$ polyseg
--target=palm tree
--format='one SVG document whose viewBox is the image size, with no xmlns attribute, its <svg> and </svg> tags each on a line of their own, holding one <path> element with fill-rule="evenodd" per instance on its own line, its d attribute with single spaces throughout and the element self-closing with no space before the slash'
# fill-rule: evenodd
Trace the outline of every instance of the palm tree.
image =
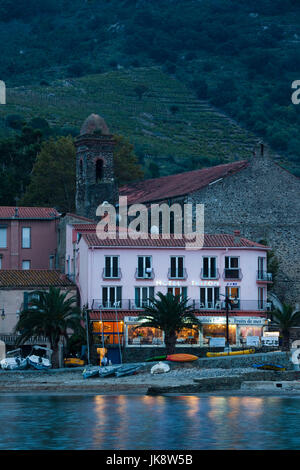
<svg viewBox="0 0 300 470">
<path fill-rule="evenodd" d="M 21 312 L 19 320 L 14 330 L 20 333 L 17 343 L 22 344 L 30 338 L 36 338 L 43 336 L 47 338 L 53 351 L 52 361 L 54 369 L 58 367 L 59 360 L 58 355 L 58 344 L 62 338 L 68 338 L 68 329 L 78 333 L 81 329 L 81 311 L 76 305 L 76 296 L 67 297 L 70 292 L 63 292 L 58 288 L 50 287 L 49 292 L 41 291 L 36 291 L 37 297 L 32 300 L 30 308 L 25 309 Z"/>
<path fill-rule="evenodd" d="M 169 293 L 165 295 L 160 292 L 157 295 L 158 299 L 151 299 L 151 302 L 144 309 L 144 313 L 140 315 L 138 320 L 142 321 L 142 325 L 138 327 L 151 327 L 159 329 L 163 331 L 165 335 L 165 342 L 167 354 L 172 354 L 175 352 L 177 336 L 182 329 L 187 328 L 196 330 L 201 326 L 201 322 L 196 317 L 192 311 L 192 306 L 187 306 L 188 300 L 187 298 L 183 298 L 179 295 L 174 296 L 173 294 Z"/>
<path fill-rule="evenodd" d="M 300 311 L 295 310 L 292 306 L 284 303 L 282 304 L 277 304 L 277 308 L 273 311 L 271 313 L 272 318 L 272 322 L 276 324 L 282 332 L 283 340 L 282 348 L 285 350 L 289 350 L 290 336 L 290 329 L 293 327 L 300 326 Z"/>
</svg>

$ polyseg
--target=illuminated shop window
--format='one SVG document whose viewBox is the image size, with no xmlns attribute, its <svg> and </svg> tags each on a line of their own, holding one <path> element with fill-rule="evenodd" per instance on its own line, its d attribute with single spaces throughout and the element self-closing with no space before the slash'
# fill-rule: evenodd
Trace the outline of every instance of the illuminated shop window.
<svg viewBox="0 0 300 470">
<path fill-rule="evenodd" d="M 209 339 L 211 338 L 215 338 L 222 337 L 226 338 L 226 325 L 224 324 L 204 324 L 202 328 L 203 336 L 203 343 L 205 344 L 209 344 Z M 229 325 L 229 340 L 230 344 L 236 344 L 236 325 Z"/>
<path fill-rule="evenodd" d="M 164 345 L 163 338 L 163 332 L 159 329 L 147 327 L 140 327 L 137 329 L 138 324 L 127 325 L 127 335 L 128 345 L 136 346 L 143 345 L 149 345 L 162 346 Z"/>
</svg>

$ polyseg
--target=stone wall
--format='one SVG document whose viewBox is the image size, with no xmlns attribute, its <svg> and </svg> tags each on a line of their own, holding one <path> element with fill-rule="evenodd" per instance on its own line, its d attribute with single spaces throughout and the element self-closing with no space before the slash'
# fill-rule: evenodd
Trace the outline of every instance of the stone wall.
<svg viewBox="0 0 300 470">
<path fill-rule="evenodd" d="M 241 236 L 256 241 L 266 239 L 280 261 L 280 267 L 275 292 L 288 302 L 295 303 L 300 301 L 300 179 L 286 171 L 266 156 L 256 156 L 251 159 L 247 168 L 188 196 L 185 202 L 200 203 L 205 205 L 205 233 L 231 233 L 235 230 L 240 230 Z"/>
<path fill-rule="evenodd" d="M 113 158 L 114 147 L 115 143 L 112 136 L 107 135 L 99 136 L 79 136 L 76 141 L 76 214 L 93 219 L 96 219 L 96 208 L 104 201 L 114 204 L 117 202 L 118 192 L 117 185 L 115 181 Z M 99 159 L 103 162 L 102 180 L 97 181 L 96 174 L 96 164 Z"/>
<path fill-rule="evenodd" d="M 253 372 L 245 373 L 239 376 L 231 375 L 223 377 L 214 377 L 195 379 L 194 383 L 184 385 L 163 387 L 155 386 L 149 387 L 147 394 L 150 395 L 159 395 L 165 393 L 192 393 L 213 392 L 219 390 L 237 390 L 241 388 L 241 384 L 245 381 L 285 381 L 300 380 L 300 371 L 289 371 L 283 372 L 265 371 Z"/>
<path fill-rule="evenodd" d="M 166 348 L 158 348 L 150 347 L 152 348 L 140 347 L 128 347 L 123 349 L 122 354 L 123 362 L 143 362 L 150 357 L 166 355 Z M 208 347 L 188 347 L 183 347 L 177 348 L 176 353 L 192 354 L 204 359 L 204 361 L 208 361 L 208 364 L 212 364 L 218 360 L 222 362 L 222 358 L 206 358 L 206 354 L 208 351 Z M 212 352 L 223 352 L 223 348 L 210 348 L 209 351 Z M 253 357 L 258 357 L 252 355 L 250 356 L 247 355 L 238 357 L 245 358 L 245 362 L 247 362 L 247 358 L 252 357 L 252 363 L 253 361 Z M 263 352 L 268 352 L 274 350 L 271 348 L 265 348 Z M 241 349 L 233 347 L 232 351 L 239 350 Z M 230 364 L 223 368 L 231 368 Z M 232 359 L 238 362 L 237 357 Z"/>
</svg>

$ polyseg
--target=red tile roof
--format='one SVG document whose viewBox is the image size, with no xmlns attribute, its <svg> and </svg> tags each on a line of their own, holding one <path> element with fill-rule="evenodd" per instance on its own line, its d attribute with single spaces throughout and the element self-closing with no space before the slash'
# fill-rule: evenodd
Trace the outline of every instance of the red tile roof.
<svg viewBox="0 0 300 470">
<path fill-rule="evenodd" d="M 94 224 L 79 224 L 76 223 L 72 224 L 73 228 L 77 231 L 81 233 L 88 232 L 96 232 L 96 230 L 97 224 L 93 223 Z"/>
<path fill-rule="evenodd" d="M 102 240 L 98 238 L 96 233 L 83 233 L 82 237 L 89 247 L 138 247 L 179 248 L 184 248 L 189 241 L 184 239 L 176 239 L 171 235 L 170 239 L 163 239 L 161 236 L 157 239 L 151 239 L 151 235 L 149 234 L 148 239 L 135 239 L 128 237 L 125 239 L 121 239 L 117 236 L 114 238 L 109 238 Z M 269 248 L 261 244 L 249 240 L 245 238 L 237 237 L 235 235 L 227 234 L 204 234 L 204 241 L 203 248 L 224 248 L 228 247 L 239 248 L 258 248 L 269 249 Z"/>
<path fill-rule="evenodd" d="M 0 206 L 0 219 L 18 219 L 16 218 L 22 219 L 49 219 L 58 218 L 60 214 L 58 213 L 56 209 L 52 208 L 38 207 L 17 207 L 18 216 L 16 217 L 16 207 L 12 206 Z"/>
<path fill-rule="evenodd" d="M 73 282 L 68 279 L 66 275 L 63 275 L 60 271 L 50 270 L 0 270 L 0 288 L 22 288 L 20 287 L 29 288 L 37 288 L 53 286 L 60 287 L 76 287 Z"/>
<path fill-rule="evenodd" d="M 248 166 L 248 161 L 245 160 L 211 167 L 182 173 L 138 182 L 134 184 L 122 186 L 119 190 L 119 196 L 127 196 L 129 204 L 138 203 L 142 203 L 161 200 L 186 195 L 203 188 L 217 180 L 228 176 L 240 171 Z"/>
<path fill-rule="evenodd" d="M 91 219 L 83 216 L 78 215 L 74 213 L 65 213 L 64 216 L 67 216 L 72 217 L 77 219 L 86 221 L 90 223 L 94 223 L 94 220 Z"/>
</svg>

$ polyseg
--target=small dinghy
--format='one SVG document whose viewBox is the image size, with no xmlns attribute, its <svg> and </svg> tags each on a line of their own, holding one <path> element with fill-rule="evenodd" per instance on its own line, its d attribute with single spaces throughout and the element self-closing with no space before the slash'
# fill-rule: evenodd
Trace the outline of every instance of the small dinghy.
<svg viewBox="0 0 300 470">
<path fill-rule="evenodd" d="M 33 368 L 39 370 L 47 370 L 51 368 L 52 366 L 51 360 L 52 350 L 48 348 L 39 346 L 38 345 L 34 345 L 31 353 L 27 358 L 28 364 Z M 41 349 L 41 354 L 38 354 L 39 349 L 40 351 Z M 37 354 L 33 354 L 36 352 Z"/>
<path fill-rule="evenodd" d="M 2 369 L 7 370 L 25 370 L 28 366 L 27 358 L 22 358 L 21 355 L 21 349 L 17 349 L 12 351 L 8 352 L 6 358 L 0 361 L 1 367 Z"/>
<path fill-rule="evenodd" d="M 126 376 L 133 375 L 143 366 L 139 365 L 137 366 L 129 365 L 127 366 L 121 366 L 115 373 L 116 377 L 121 377 Z"/>
<path fill-rule="evenodd" d="M 162 361 L 166 360 L 167 356 L 168 355 L 164 355 L 160 356 L 154 356 L 147 359 L 146 360 L 145 362 L 151 362 Z"/>
<path fill-rule="evenodd" d="M 99 377 L 99 367 L 95 368 L 84 369 L 82 374 L 84 379 Z"/>
<path fill-rule="evenodd" d="M 177 354 L 167 355 L 166 359 L 167 361 L 178 362 L 189 362 L 194 361 L 199 359 L 199 357 L 194 355 L 181 353 L 179 353 Z"/>
<path fill-rule="evenodd" d="M 286 368 L 280 365 L 276 364 L 253 364 L 252 366 L 255 368 L 262 370 L 266 370 L 281 371 L 285 371 L 286 369 Z"/>
<path fill-rule="evenodd" d="M 104 366 L 100 367 L 99 372 L 99 376 L 103 378 L 103 377 L 107 377 L 115 375 L 116 371 L 122 367 L 122 365 L 114 365 L 110 366 Z"/>
</svg>

